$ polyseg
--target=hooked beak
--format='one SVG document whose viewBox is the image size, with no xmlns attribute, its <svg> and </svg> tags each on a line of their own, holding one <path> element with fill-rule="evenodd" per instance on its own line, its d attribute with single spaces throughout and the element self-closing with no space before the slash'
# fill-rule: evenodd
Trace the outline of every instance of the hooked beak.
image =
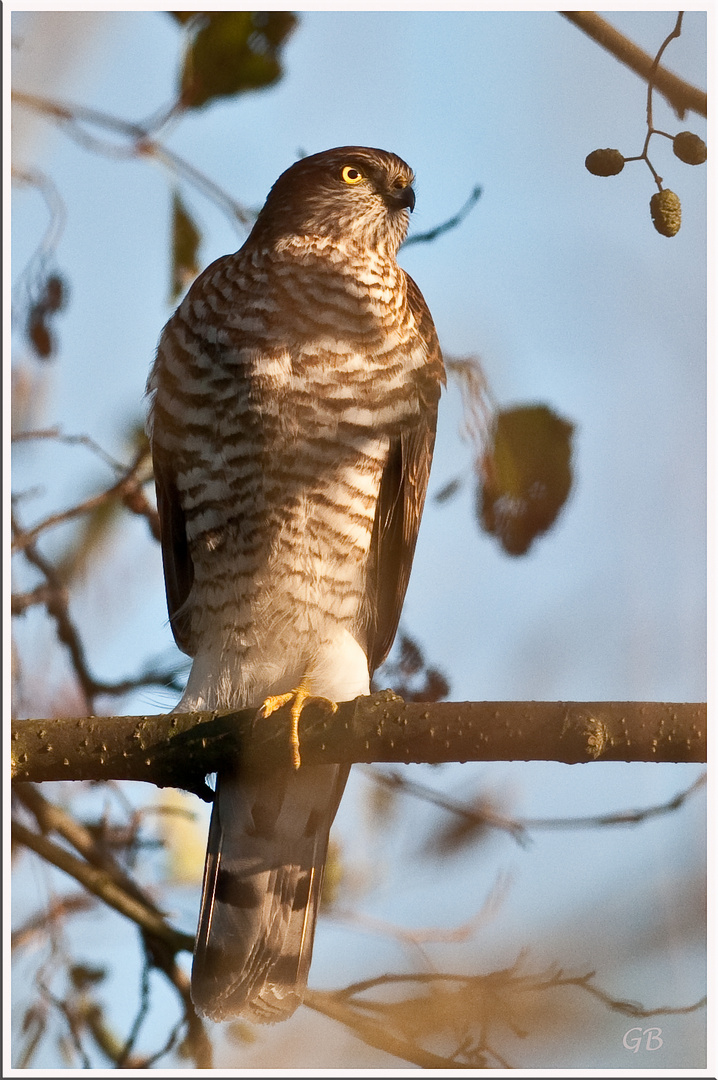
<svg viewBox="0 0 718 1080">
<path fill-rule="evenodd" d="M 415 195 L 413 187 L 410 184 L 405 187 L 393 190 L 385 195 L 385 199 L 388 205 L 393 209 L 397 210 L 407 208 L 413 212 L 415 205 Z"/>
</svg>

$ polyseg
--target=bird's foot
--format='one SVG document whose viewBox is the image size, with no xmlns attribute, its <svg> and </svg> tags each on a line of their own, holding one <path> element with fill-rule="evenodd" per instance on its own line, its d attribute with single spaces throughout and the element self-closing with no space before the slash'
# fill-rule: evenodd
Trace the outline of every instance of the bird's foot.
<svg viewBox="0 0 718 1080">
<path fill-rule="evenodd" d="M 290 742 L 293 768 L 298 769 L 301 763 L 299 743 L 299 720 L 306 701 L 311 699 L 322 702 L 329 706 L 332 712 L 336 712 L 338 707 L 337 703 L 328 699 L 311 695 L 309 681 L 305 677 L 298 687 L 286 693 L 279 695 L 272 695 L 266 698 L 259 710 L 259 715 L 264 718 L 268 717 L 288 702 L 293 701 L 291 712 L 291 727 Z"/>
</svg>

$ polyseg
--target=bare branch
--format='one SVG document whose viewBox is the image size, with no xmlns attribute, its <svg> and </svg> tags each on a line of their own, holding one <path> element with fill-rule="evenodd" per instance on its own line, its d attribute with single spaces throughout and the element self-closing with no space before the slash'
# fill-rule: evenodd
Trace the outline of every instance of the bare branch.
<svg viewBox="0 0 718 1080">
<path fill-rule="evenodd" d="M 19 169 L 12 167 L 11 177 L 14 182 L 32 187 L 38 190 L 44 199 L 48 211 L 49 221 L 40 243 L 23 274 L 26 281 L 33 271 L 44 263 L 57 247 L 66 223 L 66 207 L 53 180 L 41 171 Z"/>
<path fill-rule="evenodd" d="M 546 972 L 534 974 L 521 972 L 526 954 L 525 949 L 511 967 L 494 971 L 488 974 L 475 974 L 440 972 L 389 973 L 356 982 L 332 993 L 348 1001 L 357 1001 L 359 995 L 369 990 L 391 986 L 416 984 L 430 986 L 442 983 L 459 985 L 467 989 L 473 984 L 505 982 L 510 979 L 515 989 L 525 992 L 539 991 L 570 986 L 580 987 L 601 1000 L 613 1010 L 631 1016 L 649 1017 L 657 1015 L 681 1015 L 696 1011 L 706 1004 L 705 996 L 687 1006 L 661 1006 L 647 1008 L 634 1002 L 616 998 L 594 986 L 595 971 L 580 975 L 566 975 L 561 968 L 552 965 Z"/>
<path fill-rule="evenodd" d="M 172 928 L 152 906 L 138 899 L 117 884 L 112 874 L 97 868 L 78 858 L 59 845 L 13 819 L 11 826 L 12 840 L 25 846 L 53 865 L 70 875 L 90 892 L 133 921 L 148 934 L 162 942 L 174 952 L 193 949 L 194 938 Z"/>
<path fill-rule="evenodd" d="M 48 607 L 55 601 L 55 594 L 52 588 L 48 585 L 39 585 L 34 589 L 24 593 L 13 593 L 11 597 L 11 613 L 13 616 L 22 615 L 25 611 L 31 607 L 39 605 L 44 605 Z"/>
<path fill-rule="evenodd" d="M 73 1018 L 79 1029 L 86 1028 L 94 1043 L 104 1056 L 114 1063 L 115 1068 L 136 1069 L 144 1068 L 145 1063 L 142 1057 L 125 1052 L 125 1047 L 107 1019 L 105 1008 L 87 995 L 82 995 L 80 1002 L 73 1007 L 66 1002 L 66 1015 L 72 1011 Z M 93 1068 L 89 1063 L 84 1068 Z"/>
<path fill-rule="evenodd" d="M 46 799 L 33 785 L 19 784 L 14 789 L 15 795 L 34 816 L 43 835 L 53 831 L 68 841 L 89 864 L 107 873 L 119 887 L 143 904 L 149 907 L 159 916 L 163 914 L 150 898 L 119 865 L 107 846 L 99 841 L 90 829 L 62 808 Z"/>
<path fill-rule="evenodd" d="M 548 760 L 569 763 L 600 761 L 698 762 L 706 761 L 706 706 L 702 704 L 619 702 L 444 702 L 432 704 L 405 702 L 389 690 L 341 704 L 333 715 L 320 700 L 308 701 L 301 718 L 301 757 L 306 764 L 385 761 L 426 762 L 509 760 Z M 147 716 L 85 717 L 15 721 L 11 735 L 13 778 L 38 781 L 69 779 L 129 779 L 185 788 L 211 799 L 201 779 L 234 758 L 246 769 L 269 769 L 291 763 L 290 712 L 286 706 L 267 719 L 258 719 L 255 708 L 226 713 L 176 713 Z"/>
<path fill-rule="evenodd" d="M 402 246 L 404 248 L 417 243 L 431 242 L 444 233 L 453 229 L 460 225 L 474 206 L 482 194 L 482 189 L 479 185 L 475 186 L 466 202 L 457 212 L 444 222 L 428 231 L 410 236 L 405 240 Z"/>
<path fill-rule="evenodd" d="M 87 705 L 88 713 L 94 706 L 94 699 L 98 694 L 121 695 L 139 687 L 154 685 L 175 688 L 178 673 L 175 668 L 165 671 L 150 669 L 137 676 L 112 682 L 98 680 L 91 674 L 86 659 L 84 646 L 79 632 L 70 615 L 67 591 L 56 567 L 39 552 L 34 538 L 41 529 L 57 523 L 60 518 L 67 518 L 67 514 L 55 515 L 30 531 L 23 530 L 13 513 L 11 517 L 13 533 L 25 557 L 45 578 L 45 583 L 26 593 L 12 596 L 12 613 L 19 616 L 32 605 L 43 603 L 56 624 L 58 639 L 68 649 L 72 666 Z M 98 499 L 102 500 L 120 493 L 124 502 L 132 511 L 146 516 L 155 535 L 159 537 L 159 525 L 157 511 L 149 505 L 136 477 L 130 478 L 130 474 Z M 137 466 L 133 466 L 129 473 L 134 473 Z"/>
<path fill-rule="evenodd" d="M 652 79 L 653 85 L 666 99 L 681 119 L 689 109 L 702 116 L 707 117 L 707 94 L 688 83 L 669 70 L 658 66 L 653 72 L 654 58 L 617 30 L 594 11 L 562 11 L 562 15 L 646 81 Z"/>
<path fill-rule="evenodd" d="M 67 134 L 82 144 L 96 151 L 113 156 L 133 156 L 153 159 L 173 174 L 189 183 L 228 214 L 233 223 L 245 226 L 251 222 L 251 214 L 218 185 L 189 162 L 151 137 L 149 127 L 129 122 L 92 108 L 62 103 L 37 95 L 13 90 L 12 100 L 18 104 L 34 110 L 63 125 Z M 126 140 L 125 144 L 108 144 L 88 133 L 82 124 L 95 126 L 120 136 Z"/>
<path fill-rule="evenodd" d="M 39 429 L 28 429 L 12 433 L 11 438 L 12 443 L 49 440 L 63 443 L 67 445 L 82 445 L 89 449 L 119 474 L 124 475 L 127 471 L 127 466 L 110 455 L 90 435 L 71 435 L 65 434 L 56 426 L 51 428 Z"/>
<path fill-rule="evenodd" d="M 328 918 L 386 938 L 393 938 L 400 943 L 419 952 L 422 957 L 426 955 L 424 945 L 436 943 L 464 943 L 474 937 L 478 929 L 494 918 L 498 909 L 505 899 L 508 888 L 508 877 L 499 875 L 488 895 L 476 913 L 460 925 L 449 928 L 438 927 L 410 928 L 373 917 L 359 910 L 340 908 L 334 904 L 329 905 L 328 911 L 323 909 L 323 915 Z"/>
<path fill-rule="evenodd" d="M 149 1068 L 160 1058 L 170 1051 L 175 1045 L 182 1026 L 186 1025 L 186 1033 L 184 1041 L 184 1048 L 187 1055 L 191 1056 L 197 1069 L 211 1069 L 213 1065 L 213 1053 L 212 1044 L 202 1020 L 196 1012 L 191 997 L 190 980 L 186 973 L 178 965 L 173 956 L 172 960 L 161 966 L 164 973 L 179 995 L 183 1006 L 183 1016 L 170 1033 L 164 1045 L 155 1053 L 146 1059 L 145 1067 Z"/>
<path fill-rule="evenodd" d="M 46 935 L 53 924 L 75 913 L 84 913 L 95 904 L 95 900 L 83 892 L 76 892 L 55 898 L 44 910 L 34 914 L 16 929 L 11 932 L 11 949 L 21 948 L 33 941 L 38 937 Z"/>
<path fill-rule="evenodd" d="M 479 828 L 492 828 L 506 831 L 519 843 L 524 843 L 529 832 L 539 830 L 573 830 L 634 825 L 650 819 L 674 812 L 707 783 L 707 776 L 704 772 L 691 784 L 664 803 L 643 808 L 581 817 L 557 818 L 520 818 L 508 817 L 498 812 L 487 803 L 482 803 L 478 806 L 461 802 L 427 785 L 411 780 L 397 772 L 385 773 L 375 769 L 366 769 L 366 773 L 374 783 L 381 785 L 401 794 L 406 794 L 432 804 L 461 818 L 469 825 Z"/>
<path fill-rule="evenodd" d="M 400 1038 L 390 1032 L 385 1025 L 377 1024 L 375 1016 L 365 1016 L 355 1007 L 346 1003 L 340 996 L 331 992 L 308 989 L 304 997 L 304 1005 L 317 1012 L 343 1024 L 351 1030 L 365 1043 L 403 1060 L 408 1061 L 422 1068 L 441 1069 L 454 1069 L 462 1066 L 452 1059 L 423 1050 L 416 1042 Z"/>
<path fill-rule="evenodd" d="M 40 554 L 34 542 L 29 542 L 24 549 L 25 558 L 46 578 L 48 593 L 46 605 L 48 613 L 55 621 L 58 638 L 68 649 L 73 667 L 89 710 L 93 707 L 95 690 L 94 681 L 89 673 L 86 662 L 84 648 L 77 630 L 69 614 L 66 591 L 54 566 Z M 19 528 L 12 514 L 13 533 L 17 533 Z"/>
<path fill-rule="evenodd" d="M 76 1018 L 85 1024 L 102 1050 L 119 1066 L 145 1068 L 160 1058 L 174 1046 L 181 1027 L 186 1027 L 188 1047 L 199 1069 L 211 1067 L 211 1047 L 201 1020 L 196 1015 L 191 1001 L 189 981 L 176 962 L 176 953 L 182 950 L 193 951 L 194 937 L 175 930 L 166 923 L 163 913 L 116 861 L 109 850 L 97 840 L 90 830 L 60 807 L 49 802 L 32 785 L 17 785 L 14 792 L 36 819 L 43 835 L 37 834 L 15 820 L 12 824 L 13 840 L 26 846 L 45 859 L 72 876 L 90 892 L 137 924 L 142 933 L 146 952 L 145 973 L 152 966 L 159 968 L 178 992 L 182 1002 L 183 1015 L 162 1048 L 146 1060 L 130 1056 L 137 1032 L 145 1014 L 144 1007 L 139 1010 L 132 1031 L 123 1045 L 111 1033 L 98 1006 L 91 1002 Z M 43 834 L 54 830 L 77 849 L 87 861 L 76 858 Z M 36 928 L 34 921 L 24 928 L 25 936 Z M 49 917 L 44 912 L 43 923 Z"/>
<path fill-rule="evenodd" d="M 594 985 L 595 972 L 577 976 L 567 975 L 557 966 L 535 974 L 521 971 L 524 956 L 520 955 L 510 968 L 476 975 L 429 972 L 391 974 L 370 978 L 333 992 L 309 990 L 304 998 L 307 1006 L 346 1025 L 368 1044 L 423 1067 L 438 1068 L 487 1068 L 492 1058 L 505 1068 L 510 1067 L 491 1045 L 491 1038 L 505 1027 L 519 1035 L 529 1034 L 523 1027 L 527 1014 L 521 1004 L 524 994 L 544 993 L 569 988 L 579 989 L 599 1000 L 609 1009 L 627 1016 L 642 1018 L 695 1012 L 705 1005 L 705 998 L 686 1006 L 665 1006 L 646 1008 L 636 1003 L 615 998 Z M 418 1032 L 429 1038 L 441 1031 L 448 1034 L 447 1016 L 452 1017 L 452 1027 L 458 1033 L 463 1028 L 464 1037 L 451 1057 L 440 1057 L 426 1051 L 419 1045 Z M 384 992 L 381 998 L 363 996 L 373 989 Z M 386 995 L 385 990 L 404 990 L 401 997 Z M 517 1022 L 517 1014 L 522 1017 L 521 1029 Z"/>
<path fill-rule="evenodd" d="M 32 528 L 20 528 L 17 522 L 14 522 L 14 536 L 12 548 L 14 553 L 27 549 L 41 534 L 49 529 L 65 523 L 90 512 L 107 502 L 117 499 L 121 500 L 131 511 L 146 517 L 155 538 L 159 540 L 159 525 L 157 512 L 151 507 L 142 489 L 142 482 L 137 474 L 148 456 L 143 450 L 125 473 L 114 485 L 74 506 L 62 511 L 50 515 Z"/>
</svg>

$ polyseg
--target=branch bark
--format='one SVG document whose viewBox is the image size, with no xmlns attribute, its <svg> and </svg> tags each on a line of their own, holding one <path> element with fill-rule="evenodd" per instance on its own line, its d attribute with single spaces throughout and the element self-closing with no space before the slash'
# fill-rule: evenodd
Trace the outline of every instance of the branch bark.
<svg viewBox="0 0 718 1080">
<path fill-rule="evenodd" d="M 509 760 L 549 760 L 571 764 L 598 761 L 702 762 L 706 760 L 706 704 L 635 702 L 447 702 L 435 704 L 405 702 L 389 690 L 341 704 L 333 715 L 319 698 L 306 703 L 299 726 L 302 763 L 431 762 Z M 211 799 L 202 777 L 235 760 L 248 770 L 265 770 L 291 764 L 289 705 L 266 719 L 258 719 L 255 707 L 227 713 L 179 713 L 122 717 L 85 717 L 15 721 L 11 731 L 12 779 L 25 781 L 125 779 L 184 788 Z"/>
<path fill-rule="evenodd" d="M 654 88 L 660 92 L 682 120 L 688 110 L 707 117 L 707 96 L 705 92 L 685 81 L 667 69 L 659 66 L 653 71 L 654 57 L 647 53 L 595 12 L 591 11 L 562 11 L 561 14 L 638 75 L 647 81 L 652 77 Z"/>
</svg>

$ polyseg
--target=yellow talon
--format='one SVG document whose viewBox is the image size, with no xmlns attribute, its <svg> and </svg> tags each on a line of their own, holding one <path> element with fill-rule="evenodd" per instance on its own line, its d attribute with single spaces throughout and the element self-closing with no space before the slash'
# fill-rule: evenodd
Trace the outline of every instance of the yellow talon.
<svg viewBox="0 0 718 1080">
<path fill-rule="evenodd" d="M 292 755 L 292 764 L 295 769 L 299 769 L 301 762 L 299 736 L 299 721 L 305 702 L 311 698 L 309 679 L 305 677 L 297 688 L 289 692 L 279 695 L 272 695 L 266 698 L 259 710 L 261 717 L 266 718 L 293 699 L 291 711 L 291 724 L 290 743 Z M 332 712 L 336 712 L 338 707 L 336 702 L 321 698 L 317 698 L 330 706 Z"/>
<path fill-rule="evenodd" d="M 290 701 L 299 691 L 295 690 L 281 695 L 273 695 L 266 698 L 259 710 L 261 717 L 266 718 Z"/>
</svg>

